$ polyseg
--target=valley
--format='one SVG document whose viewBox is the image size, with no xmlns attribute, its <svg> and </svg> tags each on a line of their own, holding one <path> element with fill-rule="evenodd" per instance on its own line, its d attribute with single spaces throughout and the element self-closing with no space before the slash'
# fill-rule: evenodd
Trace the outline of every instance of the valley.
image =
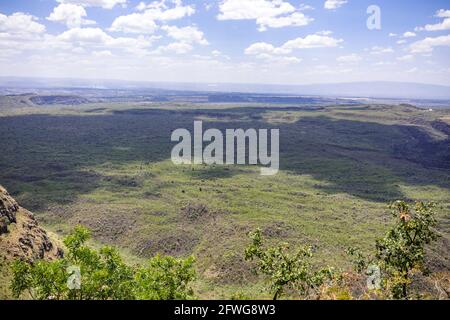
<svg viewBox="0 0 450 320">
<path fill-rule="evenodd" d="M 61 103 L 59 94 L 55 104 L 46 104 L 50 99 L 26 99 L 25 103 L 19 103 L 16 96 L 8 97 L 8 104 L 0 103 L 0 182 L 21 205 L 34 213 L 41 226 L 62 237 L 80 223 L 93 231 L 94 245 L 106 244 L 118 247 L 130 263 L 140 262 L 158 253 L 180 257 L 195 256 L 198 276 L 194 290 L 200 298 L 228 298 L 238 290 L 253 298 L 270 298 L 262 289 L 265 283 L 251 272 L 252 264 L 244 260 L 243 253 L 249 242 L 247 234 L 259 227 L 270 243 L 288 242 L 293 245 L 310 244 L 314 250 L 314 263 L 318 265 L 334 265 L 344 270 L 350 267 L 345 252 L 346 247 L 357 246 L 366 251 L 372 250 L 375 239 L 383 235 L 389 223 L 388 203 L 400 199 L 411 201 L 432 201 L 438 203 L 440 241 L 429 252 L 431 268 L 442 273 L 450 271 L 450 112 L 447 108 L 431 111 L 404 104 L 397 105 L 349 103 L 298 104 L 294 101 L 276 103 L 272 101 L 244 102 L 139 101 L 131 102 L 110 101 L 90 102 L 70 97 L 70 104 Z M 176 144 L 170 141 L 171 132 L 179 127 L 191 130 L 196 120 L 203 121 L 204 130 L 215 127 L 223 132 L 228 128 L 280 129 L 280 172 L 274 176 L 261 176 L 258 165 L 174 165 L 170 159 L 171 149 Z"/>
</svg>

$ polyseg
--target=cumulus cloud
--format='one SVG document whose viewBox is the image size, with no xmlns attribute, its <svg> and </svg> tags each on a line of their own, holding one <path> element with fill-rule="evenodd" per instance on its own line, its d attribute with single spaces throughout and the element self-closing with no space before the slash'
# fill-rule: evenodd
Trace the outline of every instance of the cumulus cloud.
<svg viewBox="0 0 450 320">
<path fill-rule="evenodd" d="M 405 56 L 398 57 L 397 60 L 402 61 L 410 61 L 414 60 L 414 56 L 412 55 L 403 55 Z"/>
<path fill-rule="evenodd" d="M 142 2 L 135 8 L 140 11 L 144 11 L 148 14 L 155 20 L 160 20 L 164 21 L 180 19 L 186 16 L 190 16 L 194 14 L 195 10 L 194 6 L 190 5 L 183 5 L 182 0 L 173 0 L 169 1 L 165 0 L 155 1 L 148 4 Z M 167 5 L 168 2 L 173 5 Z"/>
<path fill-rule="evenodd" d="M 68 28 L 72 28 L 79 27 L 85 25 L 95 24 L 95 21 L 83 19 L 87 16 L 86 10 L 81 6 L 72 4 L 64 4 L 64 3 L 54 8 L 53 12 L 47 17 L 47 20 L 66 24 Z"/>
<path fill-rule="evenodd" d="M 310 7 L 305 7 L 295 8 L 293 5 L 286 1 L 280 0 L 225 0 L 220 3 L 219 8 L 220 12 L 216 19 L 221 20 L 255 20 L 259 31 L 264 31 L 268 28 L 279 28 L 291 26 L 305 26 L 314 20 L 306 15 L 300 10 L 310 9 Z"/>
<path fill-rule="evenodd" d="M 175 42 L 169 44 L 165 46 L 161 46 L 153 53 L 160 54 L 166 52 L 172 52 L 178 54 L 185 54 L 193 50 L 193 46 L 191 44 L 182 42 Z"/>
<path fill-rule="evenodd" d="M 158 29 L 158 25 L 156 23 L 151 17 L 144 14 L 137 13 L 133 13 L 133 14 L 122 16 L 117 17 L 113 22 L 109 30 L 112 31 L 129 33 L 148 34 L 152 34 Z"/>
<path fill-rule="evenodd" d="M 362 60 L 362 57 L 356 54 L 351 54 L 349 55 L 341 56 L 336 59 L 338 62 L 345 63 L 356 63 Z"/>
<path fill-rule="evenodd" d="M 0 58 L 3 60 L 7 58 L 16 56 L 29 49 L 34 49 L 41 46 L 45 36 L 45 26 L 37 22 L 37 18 L 30 15 L 18 12 L 10 15 L 6 15 L 0 14 Z"/>
<path fill-rule="evenodd" d="M 324 7 L 325 9 L 332 10 L 339 8 L 343 5 L 347 3 L 349 1 L 343 0 L 327 0 L 326 2 L 325 0 Z"/>
<path fill-rule="evenodd" d="M 299 49 L 324 48 L 325 47 L 335 47 L 339 45 L 344 40 L 335 38 L 328 36 L 324 36 L 315 34 L 313 35 L 309 35 L 303 38 L 298 38 L 289 41 L 284 44 L 282 48 L 290 50 Z"/>
<path fill-rule="evenodd" d="M 179 54 L 185 54 L 192 51 L 194 48 L 194 44 L 207 45 L 209 44 L 205 38 L 203 32 L 199 30 L 196 26 L 179 27 L 173 26 L 163 26 L 162 29 L 167 32 L 168 36 L 176 41 L 167 45 L 158 47 L 153 53 L 160 54 L 168 52 Z"/>
<path fill-rule="evenodd" d="M 128 0 L 57 0 L 57 2 L 65 4 L 70 4 L 79 5 L 85 7 L 101 7 L 105 9 L 112 9 L 114 6 L 119 5 L 125 5 L 127 1 Z"/>
<path fill-rule="evenodd" d="M 45 32 L 46 29 L 45 26 L 37 22 L 37 18 L 31 15 L 19 12 L 17 12 L 9 16 L 0 14 L 0 32 L 3 36 L 12 35 L 39 34 Z"/>
<path fill-rule="evenodd" d="M 244 52 L 248 55 L 272 54 L 279 55 L 288 54 L 292 51 L 282 48 L 283 47 L 277 48 L 275 47 L 271 44 L 263 42 L 258 42 L 260 43 L 255 43 L 246 48 Z"/>
<path fill-rule="evenodd" d="M 301 62 L 301 59 L 291 56 L 284 56 L 287 54 L 291 53 L 292 50 L 281 48 L 277 48 L 270 44 L 262 42 L 258 43 L 254 43 L 245 50 L 245 55 L 251 55 L 255 56 L 259 59 L 264 60 L 268 62 L 297 63 Z"/>
<path fill-rule="evenodd" d="M 204 33 L 195 26 L 189 26 L 180 28 L 175 26 L 163 26 L 162 29 L 166 31 L 169 37 L 170 37 L 181 42 L 191 44 L 195 44 L 193 43 L 204 45 L 208 45 L 208 41 L 204 37 Z"/>
<path fill-rule="evenodd" d="M 436 24 L 428 24 L 423 27 L 418 27 L 414 30 L 419 31 L 424 31 L 422 30 L 429 31 L 437 31 L 450 30 L 450 10 L 446 10 L 442 9 L 438 11 L 437 11 L 435 16 L 439 18 L 443 18 L 445 19 L 441 22 Z"/>
<path fill-rule="evenodd" d="M 409 38 L 416 37 L 416 33 L 408 31 L 409 32 L 405 32 L 403 35 L 404 38 Z"/>
<path fill-rule="evenodd" d="M 381 54 L 392 53 L 395 51 L 390 47 L 384 47 L 378 46 L 374 46 L 370 49 L 370 53 L 373 54 L 377 55 Z"/>
<path fill-rule="evenodd" d="M 56 41 L 68 44 L 73 48 L 79 48 L 77 47 L 85 48 L 97 51 L 116 50 L 122 50 L 130 53 L 141 54 L 145 54 L 147 49 L 152 46 L 153 38 L 147 38 L 143 36 L 139 36 L 135 38 L 125 37 L 113 37 L 99 28 L 73 28 L 55 37 Z"/>
<path fill-rule="evenodd" d="M 432 37 L 428 37 L 422 40 L 415 42 L 410 45 L 410 51 L 413 53 L 429 53 L 433 51 L 435 47 L 450 47 L 450 35 L 445 35 L 447 36 Z"/>
<path fill-rule="evenodd" d="M 450 10 L 447 10 L 441 9 L 436 12 L 436 17 L 445 18 L 450 18 Z"/>
<path fill-rule="evenodd" d="M 333 34 L 333 32 L 329 30 L 324 30 L 322 31 L 316 32 L 316 34 L 321 35 L 328 36 L 332 34 Z"/>
<path fill-rule="evenodd" d="M 117 17 L 113 22 L 110 31 L 114 31 L 130 33 L 151 34 L 155 32 L 158 28 L 157 21 L 168 21 L 180 19 L 184 17 L 193 15 L 195 12 L 194 6 L 184 6 L 180 0 L 176 0 L 172 1 L 172 6 L 168 6 L 165 0 L 157 2 L 154 2 L 148 5 L 142 3 L 136 8 L 142 12 Z"/>
<path fill-rule="evenodd" d="M 271 44 L 263 42 L 255 43 L 250 46 L 245 50 L 245 54 L 250 55 L 255 55 L 265 53 L 280 55 L 292 53 L 291 52 L 296 49 L 309 49 L 314 48 L 335 47 L 344 40 L 340 39 L 336 39 L 328 36 L 313 35 L 309 35 L 304 38 L 297 38 L 286 42 L 280 47 L 276 47 Z"/>
<path fill-rule="evenodd" d="M 303 38 L 298 38 L 288 41 L 279 47 L 276 47 L 271 44 L 263 42 L 254 43 L 244 50 L 245 55 L 252 55 L 262 59 L 275 61 L 294 62 L 298 62 L 302 61 L 298 58 L 286 55 L 291 54 L 294 50 L 330 47 L 335 47 L 344 40 L 340 39 L 337 39 L 327 36 L 316 35 L 309 35 Z"/>
</svg>

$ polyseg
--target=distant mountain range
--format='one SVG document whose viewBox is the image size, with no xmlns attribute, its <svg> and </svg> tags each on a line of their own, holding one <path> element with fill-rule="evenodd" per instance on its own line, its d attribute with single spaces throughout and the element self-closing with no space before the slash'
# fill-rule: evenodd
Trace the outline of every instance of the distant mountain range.
<svg viewBox="0 0 450 320">
<path fill-rule="evenodd" d="M 399 82 L 363 82 L 297 85 L 248 84 L 216 83 L 185 83 L 153 82 L 142 82 L 110 80 L 71 79 L 41 78 L 0 77 L 0 87 L 5 88 L 68 88 L 101 89 L 145 89 L 191 91 L 204 92 L 220 92 L 282 94 L 309 96 L 368 98 L 411 99 L 440 99 L 445 100 L 450 99 L 450 86 L 415 83 Z"/>
</svg>

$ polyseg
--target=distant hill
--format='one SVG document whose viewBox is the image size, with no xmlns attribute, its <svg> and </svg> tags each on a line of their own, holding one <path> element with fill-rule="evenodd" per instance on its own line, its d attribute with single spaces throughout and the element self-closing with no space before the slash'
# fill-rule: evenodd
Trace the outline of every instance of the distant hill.
<svg viewBox="0 0 450 320">
<path fill-rule="evenodd" d="M 215 83 L 185 83 L 153 82 L 140 82 L 112 80 L 71 79 L 0 77 L 0 88 L 73 88 L 96 89 L 144 89 L 188 91 L 221 92 L 259 93 L 274 94 L 287 94 L 309 96 L 342 97 L 375 98 L 406 99 L 450 99 L 450 86 L 415 83 L 379 81 L 381 82 L 363 82 L 297 85 L 251 84 Z"/>
</svg>

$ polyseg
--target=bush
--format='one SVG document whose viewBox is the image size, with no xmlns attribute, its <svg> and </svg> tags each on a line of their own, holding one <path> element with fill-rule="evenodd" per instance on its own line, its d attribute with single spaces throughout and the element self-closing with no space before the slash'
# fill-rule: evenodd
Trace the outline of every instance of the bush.
<svg viewBox="0 0 450 320">
<path fill-rule="evenodd" d="M 64 243 L 68 251 L 65 258 L 54 261 L 39 261 L 33 264 L 18 260 L 12 264 L 13 279 L 11 286 L 14 295 L 18 298 L 26 291 L 33 299 L 45 300 L 49 299 L 62 300 L 119 300 L 142 299 L 155 299 L 162 300 L 191 298 L 193 294 L 188 284 L 196 277 L 193 267 L 193 258 L 184 259 L 176 259 L 172 257 L 156 256 L 150 260 L 148 267 L 133 267 L 126 265 L 117 251 L 110 247 L 104 247 L 97 252 L 84 244 L 90 239 L 90 231 L 81 226 L 75 228 L 74 232 L 64 239 Z"/>
<path fill-rule="evenodd" d="M 288 244 L 282 244 L 276 247 L 264 248 L 261 232 L 259 229 L 249 234 L 253 242 L 246 248 L 245 255 L 246 260 L 252 260 L 257 259 L 257 265 L 258 271 L 268 276 L 268 280 L 270 283 L 270 290 L 273 295 L 274 300 L 278 299 L 283 293 L 288 288 L 298 291 L 301 296 L 308 297 L 313 290 L 317 294 L 317 290 L 327 279 L 331 279 L 332 275 L 332 271 L 330 268 L 314 271 L 309 261 L 312 256 L 312 251 L 310 247 L 303 247 L 298 249 L 293 253 L 290 252 Z"/>
<path fill-rule="evenodd" d="M 390 205 L 391 213 L 395 220 L 393 225 L 382 239 L 376 240 L 375 253 L 373 257 L 366 257 L 360 253 L 357 249 L 349 249 L 347 252 L 355 258 L 356 271 L 361 272 L 366 269 L 369 264 L 375 264 L 379 266 L 384 276 L 383 287 L 395 299 L 406 299 L 409 295 L 408 289 L 411 283 L 411 278 L 414 273 L 426 271 L 425 266 L 425 250 L 426 246 L 438 238 L 438 234 L 435 229 L 437 222 L 436 220 L 435 205 L 431 203 L 424 203 L 420 202 L 416 203 L 413 210 L 410 207 L 405 201 L 397 201 Z"/>
</svg>

